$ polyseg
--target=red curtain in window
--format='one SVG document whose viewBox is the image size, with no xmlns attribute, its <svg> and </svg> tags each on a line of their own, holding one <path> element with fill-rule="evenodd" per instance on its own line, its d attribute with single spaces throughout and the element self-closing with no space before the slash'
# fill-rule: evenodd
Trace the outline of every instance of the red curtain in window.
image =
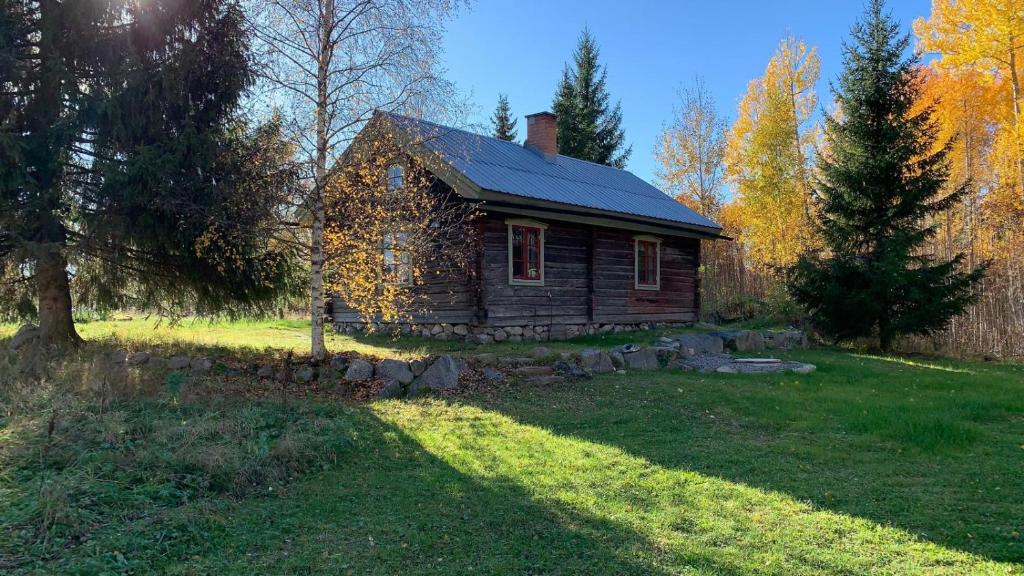
<svg viewBox="0 0 1024 576">
<path fill-rule="evenodd" d="M 517 280 L 541 280 L 541 228 L 518 226 L 511 226 L 512 240 L 512 256 L 513 278 Z"/>
</svg>

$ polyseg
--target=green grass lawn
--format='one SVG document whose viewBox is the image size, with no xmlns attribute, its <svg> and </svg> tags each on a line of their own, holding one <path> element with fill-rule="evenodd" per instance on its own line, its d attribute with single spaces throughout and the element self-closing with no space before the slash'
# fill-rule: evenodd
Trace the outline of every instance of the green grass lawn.
<svg viewBox="0 0 1024 576">
<path fill-rule="evenodd" d="M 269 354 L 280 356 L 288 352 L 309 355 L 310 322 L 306 320 L 213 321 L 202 319 L 185 319 L 177 322 L 138 316 L 124 316 L 116 319 L 80 322 L 75 326 L 82 337 L 100 347 L 119 347 L 131 350 L 147 350 L 165 354 L 190 353 L 224 354 L 244 357 Z M 458 353 L 501 352 L 507 354 L 525 354 L 540 343 L 530 342 L 477 345 L 459 341 L 446 342 L 416 337 L 396 338 L 388 334 L 366 335 L 338 335 L 329 330 L 325 336 L 329 352 L 353 351 L 377 357 L 418 358 L 431 353 L 453 352 Z M 571 342 L 549 342 L 542 344 L 556 352 L 587 346 L 607 347 L 650 339 L 661 333 L 679 333 L 687 330 L 672 329 L 648 332 L 641 336 L 634 333 L 621 333 L 579 338 Z M 12 336 L 18 327 L 12 324 L 0 324 L 0 339 Z"/>
<path fill-rule="evenodd" d="M 828 350 L 793 352 L 791 357 L 819 365 L 816 374 L 753 376 L 665 372 L 608 376 L 544 388 L 513 385 L 447 397 L 357 405 L 329 399 L 268 398 L 253 400 L 188 394 L 191 388 L 216 388 L 216 381 L 178 382 L 154 396 L 106 399 L 79 391 L 75 404 L 57 382 L 86 380 L 62 371 L 40 386 L 49 399 L 26 404 L 0 422 L 0 573 L 329 574 L 1024 574 L 1024 365 L 872 357 Z M 383 339 L 358 345 L 413 354 L 425 342 L 396 343 Z M 274 334 L 256 346 L 278 349 L 283 340 Z M 233 347 L 223 334 L 201 345 Z M 46 433 L 55 409 L 59 415 L 51 437 Z M 169 336 L 160 346 L 185 345 Z"/>
</svg>

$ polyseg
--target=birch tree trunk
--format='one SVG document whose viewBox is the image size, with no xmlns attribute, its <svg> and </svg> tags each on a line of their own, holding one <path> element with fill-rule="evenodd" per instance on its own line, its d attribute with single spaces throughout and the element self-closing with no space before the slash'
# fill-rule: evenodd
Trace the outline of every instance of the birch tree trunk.
<svg viewBox="0 0 1024 576">
<path fill-rule="evenodd" d="M 324 301 L 323 286 L 325 205 L 324 195 L 327 173 L 327 158 L 329 145 L 328 130 L 329 120 L 328 81 L 333 53 L 332 30 L 335 20 L 335 0 L 324 0 L 323 15 L 320 21 L 320 48 L 318 58 L 317 82 L 316 131 L 316 150 L 313 198 L 310 204 L 312 215 L 310 262 L 311 318 L 311 354 L 314 360 L 323 360 L 326 355 L 324 332 Z"/>
<path fill-rule="evenodd" d="M 1021 92 L 1019 79 L 1016 62 L 1016 50 L 1012 47 L 1009 56 L 1009 63 L 1011 78 L 1014 118 L 1015 123 L 1014 130 L 1016 140 L 1017 156 L 1018 181 L 1019 189 L 1022 199 L 1024 199 L 1024 147 L 1021 140 Z M 1011 47 L 1014 45 L 1011 38 Z"/>
</svg>

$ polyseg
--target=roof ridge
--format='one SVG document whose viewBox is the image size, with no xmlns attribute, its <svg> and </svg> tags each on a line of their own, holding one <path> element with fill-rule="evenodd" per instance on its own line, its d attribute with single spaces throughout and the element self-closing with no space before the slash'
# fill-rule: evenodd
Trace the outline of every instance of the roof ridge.
<svg viewBox="0 0 1024 576">
<path fill-rule="evenodd" d="M 525 149 L 525 146 L 516 142 L 482 134 L 465 129 L 449 126 L 432 121 L 413 117 L 393 112 L 381 111 L 382 114 L 416 122 L 427 124 L 450 131 L 459 132 L 478 138 L 486 139 L 499 143 Z M 588 164 L 599 167 L 627 173 L 638 178 L 635 174 L 628 170 L 605 164 L 561 154 L 556 154 L 555 157 Z"/>
</svg>

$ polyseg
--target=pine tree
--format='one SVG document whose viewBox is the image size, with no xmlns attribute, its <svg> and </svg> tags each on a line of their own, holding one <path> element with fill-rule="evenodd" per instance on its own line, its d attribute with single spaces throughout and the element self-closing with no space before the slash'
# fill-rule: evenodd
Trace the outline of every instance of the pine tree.
<svg viewBox="0 0 1024 576">
<path fill-rule="evenodd" d="M 510 106 L 506 95 L 500 93 L 496 109 L 491 119 L 494 137 L 507 141 L 514 141 L 518 138 L 517 127 L 517 120 L 512 117 Z"/>
<path fill-rule="evenodd" d="M 251 80 L 244 17 L 232 0 L 170 0 L 82 2 L 0 2 L 0 144 L 0 285 L 19 287 L 16 299 L 7 291 L 0 305 L 19 316 L 38 315 L 43 342 L 57 344 L 79 342 L 72 316 L 72 293 L 75 306 L 185 309 L 199 313 L 253 308 L 271 303 L 291 277 L 288 253 L 276 250 L 268 240 L 284 190 L 294 179 L 281 160 L 290 154 L 275 123 L 254 130 L 237 120 L 237 102 Z"/>
<path fill-rule="evenodd" d="M 606 88 L 607 70 L 599 64 L 599 50 L 593 37 L 588 30 L 584 30 L 573 56 L 573 67 L 566 66 L 557 89 L 552 110 L 558 117 L 558 148 L 560 154 L 620 168 L 624 167 L 632 151 L 631 147 L 625 148 L 625 138 L 622 122 L 621 104 L 617 102 L 613 108 L 609 103 L 610 97 Z"/>
<path fill-rule="evenodd" d="M 852 29 L 853 42 L 844 45 L 844 70 L 833 93 L 843 116 L 826 119 L 827 152 L 819 156 L 820 175 L 815 201 L 819 230 L 826 249 L 819 253 L 806 253 L 789 271 L 790 290 L 795 299 L 808 308 L 814 321 L 837 341 L 877 336 L 882 350 L 889 350 L 899 335 L 927 335 L 945 327 L 953 316 L 962 313 L 973 300 L 973 287 L 985 270 L 961 271 L 962 254 L 942 263 L 934 260 L 921 248 L 937 232 L 931 218 L 955 204 L 968 190 L 965 184 L 944 195 L 949 171 L 947 156 L 951 145 L 937 146 L 931 107 L 915 108 L 921 92 L 918 56 L 907 56 L 910 39 L 884 10 L 884 0 L 871 0 L 865 19 Z"/>
</svg>

